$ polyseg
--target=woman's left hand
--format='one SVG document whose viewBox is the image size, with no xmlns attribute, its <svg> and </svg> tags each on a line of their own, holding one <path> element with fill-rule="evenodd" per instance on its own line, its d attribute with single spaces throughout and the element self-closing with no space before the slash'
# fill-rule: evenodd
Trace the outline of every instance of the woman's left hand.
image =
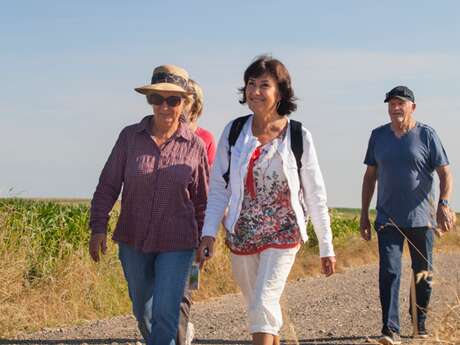
<svg viewBox="0 0 460 345">
<path fill-rule="evenodd" d="M 197 250 L 196 255 L 196 262 L 200 263 L 200 268 L 203 266 L 204 262 L 212 257 L 214 253 L 214 246 L 215 238 L 211 236 L 204 236 L 201 240 L 199 247 Z"/>
<path fill-rule="evenodd" d="M 331 256 L 329 257 L 322 257 L 321 260 L 321 273 L 325 274 L 326 277 L 328 277 L 335 273 L 335 266 L 336 260 L 335 256 Z"/>
</svg>

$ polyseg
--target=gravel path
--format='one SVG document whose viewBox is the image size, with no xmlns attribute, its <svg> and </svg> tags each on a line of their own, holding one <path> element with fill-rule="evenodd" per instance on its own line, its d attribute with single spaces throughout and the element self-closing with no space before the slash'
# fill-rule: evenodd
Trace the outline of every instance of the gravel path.
<svg viewBox="0 0 460 345">
<path fill-rule="evenodd" d="M 285 325 L 282 331 L 282 341 L 297 339 L 298 344 L 304 345 L 315 344 L 361 344 L 373 341 L 380 333 L 380 308 L 378 300 L 377 268 L 374 264 L 346 270 L 329 278 L 317 277 L 306 278 L 288 284 L 283 297 L 283 303 L 285 315 Z M 195 335 L 194 344 L 250 344 L 250 338 L 245 325 L 246 315 L 241 296 L 237 294 L 232 294 L 194 305 L 192 319 L 195 326 Z M 135 321 L 130 315 L 107 320 L 102 320 L 75 327 L 59 329 L 48 329 L 37 333 L 19 336 L 18 339 L 0 339 L 0 344 L 100 344 L 134 344 L 140 340 Z M 432 304 L 433 310 L 427 326 L 430 330 L 436 327 L 436 318 L 448 310 L 448 304 L 453 304 L 458 293 L 459 281 L 460 254 L 435 254 L 435 283 Z M 408 262 L 406 260 L 401 288 L 402 328 L 403 344 L 417 343 L 410 339 L 411 327 L 407 310 L 408 306 L 409 272 Z"/>
</svg>

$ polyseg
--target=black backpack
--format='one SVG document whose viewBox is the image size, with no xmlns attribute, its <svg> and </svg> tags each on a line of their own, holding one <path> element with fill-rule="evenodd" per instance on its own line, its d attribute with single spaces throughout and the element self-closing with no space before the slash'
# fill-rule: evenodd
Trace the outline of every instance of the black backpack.
<svg viewBox="0 0 460 345">
<path fill-rule="evenodd" d="M 297 170 L 299 175 L 299 181 L 300 179 L 300 170 L 302 166 L 301 159 L 303 152 L 302 125 L 300 121 L 290 120 L 291 148 L 295 157 L 297 166 Z M 231 126 L 228 138 L 229 145 L 228 154 L 229 162 L 227 171 L 222 176 L 226 183 L 226 188 L 228 187 L 230 170 L 231 154 L 231 149 L 235 144 L 245 123 L 252 114 L 240 117 L 234 120 Z"/>
</svg>

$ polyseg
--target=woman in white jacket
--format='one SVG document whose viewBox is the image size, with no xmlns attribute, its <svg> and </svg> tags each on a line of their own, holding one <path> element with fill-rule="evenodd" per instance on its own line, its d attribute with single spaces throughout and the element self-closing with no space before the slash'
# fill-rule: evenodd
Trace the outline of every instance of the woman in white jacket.
<svg viewBox="0 0 460 345">
<path fill-rule="evenodd" d="M 326 205 L 326 192 L 311 135 L 305 128 L 301 127 L 302 145 L 301 167 L 298 172 L 295 156 L 291 148 L 291 122 L 287 116 L 297 108 L 289 74 L 282 62 L 267 56 L 260 56 L 245 70 L 241 104 L 247 103 L 253 113 L 244 124 L 234 145 L 230 147 L 229 134 L 232 122 L 226 126 L 218 144 L 216 160 L 213 167 L 201 243 L 197 253 L 199 262 L 212 257 L 215 238 L 222 220 L 227 231 L 226 243 L 230 250 L 233 275 L 242 292 L 248 307 L 249 327 L 254 345 L 270 345 L 279 343 L 279 331 L 282 325 L 280 298 L 300 244 L 307 240 L 306 223 L 310 214 L 319 243 L 322 271 L 327 277 L 335 272 L 335 261 L 328 209 Z M 226 171 L 230 171 L 228 183 L 224 177 Z"/>
</svg>

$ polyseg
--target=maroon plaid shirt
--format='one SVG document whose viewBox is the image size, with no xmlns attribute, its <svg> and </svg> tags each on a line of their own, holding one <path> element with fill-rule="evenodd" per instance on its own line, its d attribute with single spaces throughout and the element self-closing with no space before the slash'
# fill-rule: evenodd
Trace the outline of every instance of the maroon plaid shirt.
<svg viewBox="0 0 460 345">
<path fill-rule="evenodd" d="M 114 240 L 128 244 L 143 252 L 160 252 L 196 248 L 200 238 L 207 198 L 208 165 L 206 151 L 201 140 L 191 132 L 182 118 L 177 132 L 159 148 L 151 137 L 150 124 L 153 116 L 147 116 L 139 123 L 123 129 L 102 171 L 91 205 L 90 227 L 93 233 L 106 233 L 110 210 L 116 201 L 123 185 L 121 205 L 121 213 L 113 236 Z"/>
</svg>

